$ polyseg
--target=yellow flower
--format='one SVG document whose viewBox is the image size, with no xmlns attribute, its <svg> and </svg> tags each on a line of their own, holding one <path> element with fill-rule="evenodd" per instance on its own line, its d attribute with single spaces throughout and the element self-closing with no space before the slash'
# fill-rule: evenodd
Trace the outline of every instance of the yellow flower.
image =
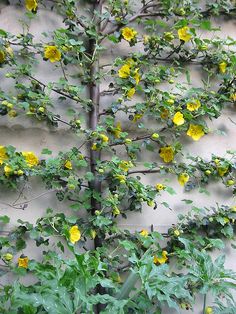
<svg viewBox="0 0 236 314">
<path fill-rule="evenodd" d="M 169 111 L 166 109 L 162 109 L 160 116 L 162 119 L 167 119 L 169 115 Z"/>
<path fill-rule="evenodd" d="M 165 40 L 170 42 L 171 41 L 175 38 L 174 34 L 171 32 L 166 32 L 162 35 L 165 35 L 163 36 Z"/>
<path fill-rule="evenodd" d="M 32 152 L 22 152 L 23 157 L 25 158 L 26 162 L 30 168 L 31 167 L 38 165 L 39 161 L 38 157 Z"/>
<path fill-rule="evenodd" d="M 96 231 L 92 229 L 91 231 L 90 229 L 90 235 L 92 239 L 96 239 L 95 238 L 97 234 Z"/>
<path fill-rule="evenodd" d="M 19 258 L 18 259 L 18 267 L 27 268 L 28 268 L 28 266 L 29 258 L 27 256 L 23 256 Z"/>
<path fill-rule="evenodd" d="M 9 117 L 11 117 L 12 118 L 17 116 L 17 112 L 14 110 L 10 110 L 8 113 Z"/>
<path fill-rule="evenodd" d="M 187 26 L 184 27 L 178 30 L 178 33 L 179 39 L 185 41 L 183 42 L 188 42 L 192 37 L 192 36 L 189 32 L 190 28 Z"/>
<path fill-rule="evenodd" d="M 10 56 L 11 57 L 13 58 L 14 57 L 14 53 L 12 48 L 9 46 L 8 45 L 5 49 L 6 51 Z"/>
<path fill-rule="evenodd" d="M 119 174 L 115 175 L 115 178 L 118 179 L 121 184 L 124 184 L 126 181 L 126 176 L 124 175 L 120 175 Z"/>
<path fill-rule="evenodd" d="M 133 118 L 132 122 L 136 122 L 142 118 L 143 116 L 143 114 L 135 114 Z"/>
<path fill-rule="evenodd" d="M 95 151 L 99 149 L 97 145 L 97 143 L 93 143 L 91 147 L 91 149 Z"/>
<path fill-rule="evenodd" d="M 7 177 L 11 175 L 10 174 L 14 171 L 13 170 L 9 165 L 5 165 L 4 168 L 4 173 Z"/>
<path fill-rule="evenodd" d="M 136 89 L 135 91 L 135 88 L 132 88 L 128 90 L 127 95 L 128 98 L 132 98 L 135 93 Z"/>
<path fill-rule="evenodd" d="M 135 38 L 137 34 L 137 32 L 132 28 L 127 27 L 123 28 L 121 32 L 124 39 L 128 41 L 128 42 L 134 39 L 135 39 Z"/>
<path fill-rule="evenodd" d="M 206 307 L 205 312 L 205 314 L 213 314 L 213 310 L 212 307 Z"/>
<path fill-rule="evenodd" d="M 70 160 L 66 160 L 65 164 L 64 165 L 65 168 L 71 170 L 72 170 L 72 164 Z"/>
<path fill-rule="evenodd" d="M 186 173 L 181 173 L 178 177 L 178 181 L 181 186 L 184 186 L 189 180 L 189 175 Z"/>
<path fill-rule="evenodd" d="M 146 229 L 142 229 L 144 230 L 141 230 L 140 235 L 144 237 L 148 237 L 149 233 Z"/>
<path fill-rule="evenodd" d="M 165 101 L 169 104 L 167 105 L 173 105 L 175 101 L 173 100 L 175 99 L 170 99 L 172 98 L 168 99 Z"/>
<path fill-rule="evenodd" d="M 100 134 L 100 137 L 103 143 L 107 143 L 109 141 L 109 137 L 104 134 Z"/>
<path fill-rule="evenodd" d="M 136 70 L 135 68 L 134 75 L 135 76 L 133 76 L 135 80 L 135 81 L 137 85 L 140 81 L 140 77 L 141 77 L 139 73 L 139 68 L 137 68 Z"/>
<path fill-rule="evenodd" d="M 200 125 L 196 125 L 190 124 L 188 131 L 187 130 L 187 135 L 191 137 L 194 141 L 198 141 L 205 133 L 204 134 L 203 127 Z"/>
<path fill-rule="evenodd" d="M 128 78 L 130 75 L 130 64 L 125 64 L 118 70 L 118 74 L 120 78 Z"/>
<path fill-rule="evenodd" d="M 175 230 L 174 231 L 174 235 L 178 237 L 180 235 L 180 231 L 177 229 Z"/>
<path fill-rule="evenodd" d="M 224 220 L 224 224 L 231 222 L 230 221 L 228 217 L 224 217 L 223 220 Z"/>
<path fill-rule="evenodd" d="M 143 38 L 143 42 L 145 45 L 148 44 L 149 40 L 150 40 L 150 36 L 148 35 L 144 35 Z"/>
<path fill-rule="evenodd" d="M 160 184 L 156 184 L 156 186 L 155 186 L 157 191 L 164 190 L 165 188 L 165 186 L 164 185 L 159 183 Z"/>
<path fill-rule="evenodd" d="M 227 64 L 224 60 L 223 63 L 222 61 L 219 65 L 218 64 L 219 68 L 220 73 L 224 74 L 226 72 Z"/>
<path fill-rule="evenodd" d="M 70 241 L 73 245 L 74 244 L 79 241 L 81 237 L 81 233 L 77 225 L 75 225 L 71 227 L 69 231 L 70 237 Z"/>
<path fill-rule="evenodd" d="M 10 109 L 14 108 L 13 107 L 13 104 L 7 101 L 8 100 L 3 100 L 1 104 L 5 106 Z"/>
<path fill-rule="evenodd" d="M 232 212 L 236 212 L 236 206 L 232 206 L 231 209 Z"/>
<path fill-rule="evenodd" d="M 122 132 L 121 123 L 122 122 L 117 122 L 116 127 L 115 131 L 114 129 L 113 131 L 114 137 L 118 139 L 120 138 L 120 133 Z"/>
<path fill-rule="evenodd" d="M 130 169 L 129 168 L 133 167 L 133 163 L 131 161 L 127 161 L 123 160 L 119 163 L 119 168 L 124 171 L 126 172 Z"/>
<path fill-rule="evenodd" d="M 3 255 L 3 259 L 9 262 L 12 261 L 13 257 L 13 255 L 11 253 L 7 253 Z"/>
<path fill-rule="evenodd" d="M 0 50 L 0 64 L 3 63 L 4 63 L 6 56 L 5 57 L 5 52 L 2 50 Z"/>
<path fill-rule="evenodd" d="M 147 201 L 147 205 L 151 207 L 154 207 L 155 203 L 153 200 L 149 200 L 151 201 Z"/>
<path fill-rule="evenodd" d="M 25 5 L 26 9 L 30 11 L 34 11 L 36 10 L 38 5 L 36 0 L 25 0 Z"/>
<path fill-rule="evenodd" d="M 126 139 L 125 140 L 126 145 L 127 144 L 131 144 L 132 142 L 132 140 L 128 138 Z"/>
<path fill-rule="evenodd" d="M 230 95 L 230 99 L 235 102 L 236 102 L 236 93 L 234 93 Z"/>
<path fill-rule="evenodd" d="M 46 46 L 44 49 L 44 56 L 45 58 L 51 60 L 49 61 L 53 63 L 61 60 L 61 53 L 56 46 Z"/>
<path fill-rule="evenodd" d="M 112 212 L 114 216 L 120 215 L 120 211 L 118 207 L 116 206 L 115 206 Z"/>
<path fill-rule="evenodd" d="M 4 162 L 4 161 L 8 159 L 7 153 L 6 152 L 6 148 L 4 146 L 0 146 L 0 164 L 1 166 Z"/>
<path fill-rule="evenodd" d="M 225 175 L 228 171 L 228 166 L 224 167 L 226 166 L 219 166 L 217 169 L 218 173 L 221 177 Z"/>
<path fill-rule="evenodd" d="M 151 136 L 151 137 L 153 140 L 157 140 L 159 138 L 159 134 L 157 133 L 153 133 Z"/>
<path fill-rule="evenodd" d="M 167 163 L 171 162 L 174 158 L 174 151 L 172 147 L 170 146 L 165 146 L 167 147 L 162 147 L 160 150 L 159 156 L 160 154 L 160 156 L 163 160 L 163 161 Z"/>
<path fill-rule="evenodd" d="M 194 111 L 199 109 L 201 105 L 200 101 L 196 99 L 195 100 L 191 100 L 193 101 L 187 103 L 187 109 L 190 111 Z"/>
<path fill-rule="evenodd" d="M 154 256 L 153 262 L 156 264 L 162 264 L 166 263 L 167 259 L 168 261 L 167 253 L 168 255 L 167 251 L 162 251 L 162 257 L 160 257 Z"/>
<path fill-rule="evenodd" d="M 172 120 L 174 124 L 176 124 L 178 126 L 183 125 L 185 121 L 183 117 L 183 114 L 180 112 L 176 112 Z"/>
</svg>

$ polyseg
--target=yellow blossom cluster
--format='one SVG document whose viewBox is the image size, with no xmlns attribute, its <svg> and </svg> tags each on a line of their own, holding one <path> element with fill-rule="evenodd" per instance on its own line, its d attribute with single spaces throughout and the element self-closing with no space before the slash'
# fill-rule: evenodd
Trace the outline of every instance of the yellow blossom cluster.
<svg viewBox="0 0 236 314">
<path fill-rule="evenodd" d="M 148 237 L 149 233 L 146 229 L 142 229 L 140 233 L 140 235 L 144 237 Z"/>
<path fill-rule="evenodd" d="M 155 186 L 157 191 L 160 191 L 165 189 L 166 188 L 165 185 L 164 185 L 160 183 L 157 183 L 159 184 L 155 184 L 157 185 Z"/>
<path fill-rule="evenodd" d="M 28 11 L 36 11 L 36 10 L 38 6 L 37 0 L 25 0 L 25 6 Z"/>
<path fill-rule="evenodd" d="M 126 182 L 126 176 L 125 175 L 117 174 L 114 176 L 121 184 L 125 184 Z"/>
<path fill-rule="evenodd" d="M 179 184 L 182 186 L 183 186 L 189 181 L 189 177 L 188 173 L 184 173 L 186 172 L 179 174 L 178 179 Z"/>
<path fill-rule="evenodd" d="M 100 149 L 101 148 L 101 144 L 104 144 L 107 144 L 109 141 L 109 137 L 106 135 L 102 133 L 100 134 L 95 133 L 97 132 L 93 132 L 92 135 L 94 135 L 98 136 L 99 140 L 100 138 L 101 143 L 97 143 L 97 142 L 92 143 L 91 149 L 95 151 Z"/>
<path fill-rule="evenodd" d="M 223 61 L 219 63 L 219 69 L 220 73 L 224 74 L 226 71 L 228 65 L 227 64 L 225 61 Z"/>
<path fill-rule="evenodd" d="M 168 259 L 167 255 L 168 255 L 167 251 L 162 251 L 162 256 L 160 257 L 154 256 L 153 261 L 155 264 L 162 264 L 166 263 L 166 262 Z"/>
<path fill-rule="evenodd" d="M 131 161 L 127 161 L 123 160 L 119 163 L 118 167 L 120 167 L 118 168 L 126 172 L 128 172 L 128 170 L 134 166 L 132 162 Z"/>
<path fill-rule="evenodd" d="M 171 146 L 168 146 L 160 148 L 160 150 L 159 154 L 161 158 L 162 158 L 165 163 L 169 163 L 169 162 L 173 161 L 174 157 L 174 150 Z"/>
<path fill-rule="evenodd" d="M 122 36 L 125 40 L 129 42 L 135 39 L 137 34 L 137 30 L 136 32 L 133 28 L 128 27 L 124 27 L 121 31 Z"/>
<path fill-rule="evenodd" d="M 69 230 L 70 241 L 73 245 L 74 244 L 79 241 L 81 237 L 81 233 L 77 225 L 72 226 Z"/>
<path fill-rule="evenodd" d="M 178 126 L 183 125 L 185 121 L 185 120 L 182 113 L 178 111 L 179 112 L 176 112 L 172 120 L 174 124 L 176 124 Z"/>
<path fill-rule="evenodd" d="M 187 132 L 187 135 L 191 137 L 194 141 L 198 141 L 202 136 L 204 136 L 205 132 L 204 134 L 203 127 L 200 125 L 198 125 L 190 124 L 189 128 Z"/>
<path fill-rule="evenodd" d="M 187 109 L 192 112 L 193 111 L 194 111 L 198 110 L 201 106 L 201 104 L 199 100 L 198 99 L 195 99 L 191 100 L 191 101 L 187 103 Z"/>
<path fill-rule="evenodd" d="M 32 152 L 22 152 L 22 156 L 25 158 L 26 162 L 29 167 L 33 167 L 37 165 L 38 165 L 39 161 L 38 157 Z"/>
<path fill-rule="evenodd" d="M 118 76 L 123 79 L 130 78 L 130 77 L 133 78 L 137 86 L 138 83 L 139 84 L 141 77 L 139 72 L 139 68 L 135 68 L 135 63 L 133 59 L 128 59 L 124 65 L 118 70 Z M 135 87 L 132 87 L 127 91 L 126 96 L 131 99 L 135 93 L 136 91 Z"/>
<path fill-rule="evenodd" d="M 70 160 L 66 160 L 64 164 L 64 167 L 69 170 L 72 170 L 73 166 L 72 167 L 72 162 Z"/>
<path fill-rule="evenodd" d="M 6 148 L 4 146 L 0 146 L 0 165 L 2 165 L 8 158 Z"/>
<path fill-rule="evenodd" d="M 61 53 L 56 46 L 45 46 L 44 51 L 44 58 L 50 60 L 50 62 L 55 63 L 53 62 L 57 62 L 61 60 Z"/>
<path fill-rule="evenodd" d="M 190 28 L 187 26 L 183 27 L 178 30 L 178 33 L 179 39 L 185 42 L 188 42 L 192 37 L 191 33 L 190 32 Z"/>
<path fill-rule="evenodd" d="M 118 121 L 114 130 L 111 132 L 113 133 L 115 138 L 118 139 L 120 138 L 120 135 L 122 131 L 121 124 L 120 120 L 119 123 Z"/>
<path fill-rule="evenodd" d="M 28 268 L 28 266 L 29 258 L 27 256 L 23 256 L 23 255 L 19 258 L 18 259 L 18 267 L 27 268 Z"/>
</svg>

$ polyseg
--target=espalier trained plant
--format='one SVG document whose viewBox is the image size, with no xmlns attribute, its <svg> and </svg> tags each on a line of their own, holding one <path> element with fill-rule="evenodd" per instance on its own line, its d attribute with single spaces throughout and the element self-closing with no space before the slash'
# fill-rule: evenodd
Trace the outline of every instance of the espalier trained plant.
<svg viewBox="0 0 236 314">
<path fill-rule="evenodd" d="M 209 133 L 207 121 L 218 118 L 226 107 L 233 107 L 236 103 L 236 73 L 235 40 L 229 37 L 220 39 L 220 28 L 213 27 L 211 21 L 223 16 L 233 20 L 236 15 L 235 0 L 210 0 L 205 4 L 197 0 L 174 1 L 164 0 L 90 0 L 85 1 L 65 0 L 46 1 L 42 0 L 23 0 L 18 3 L 25 15 L 23 31 L 16 35 L 0 29 L 0 65 L 6 80 L 11 79 L 12 89 L 8 90 L 0 89 L 0 118 L 22 116 L 46 122 L 55 130 L 61 123 L 77 136 L 78 144 L 69 151 L 62 151 L 56 156 L 47 148 L 43 149 L 41 157 L 30 151 L 18 151 L 12 146 L 0 146 L 0 184 L 20 193 L 18 200 L 8 205 L 14 210 L 27 209 L 31 201 L 20 201 L 26 182 L 35 176 L 45 184 L 45 189 L 54 192 L 60 201 L 66 201 L 64 212 L 56 213 L 50 208 L 34 225 L 27 221 L 18 220 L 19 225 L 7 233 L 3 227 L 9 223 L 8 215 L 0 216 L 1 235 L 0 239 L 1 277 L 10 272 L 14 274 L 13 281 L 0 287 L 0 314 L 10 314 L 135 313 L 162 313 L 163 305 L 178 311 L 192 310 L 199 294 L 204 298 L 202 314 L 223 313 L 236 313 L 236 305 L 230 291 L 236 287 L 236 273 L 224 268 L 224 256 L 220 254 L 216 261 L 211 258 L 210 251 L 223 249 L 225 240 L 234 239 L 236 207 L 218 205 L 209 209 L 192 206 L 188 215 L 179 215 L 179 221 L 163 235 L 156 231 L 138 230 L 134 233 L 120 230 L 118 224 L 130 211 L 139 212 L 146 206 L 157 208 L 158 197 L 164 191 L 174 194 L 174 190 L 166 184 L 165 175 L 176 178 L 186 191 L 197 189 L 207 194 L 207 183 L 220 181 L 235 194 L 236 151 L 227 151 L 224 157 L 213 155 L 211 160 L 183 155 L 183 138 L 198 142 Z M 53 31 L 49 30 L 38 43 L 26 25 L 32 19 L 36 19 L 41 9 L 54 10 L 63 20 L 64 26 Z M 36 65 L 43 60 L 62 73 L 53 82 L 41 81 L 37 76 Z M 24 254 L 29 238 L 35 241 L 37 247 L 42 246 L 43 254 L 38 261 Z M 191 72 L 187 68 L 192 65 L 198 65 L 204 75 L 204 79 L 197 87 L 191 84 Z M 56 102 L 72 101 L 73 107 L 66 116 L 57 114 Z M 145 185 L 139 175 L 156 173 L 154 185 Z M 23 284 L 21 278 L 30 274 L 35 284 Z M 120 43 L 126 46 L 122 56 L 116 53 Z M 147 150 L 155 162 L 144 160 Z M 212 36 L 199 35 L 202 31 L 212 32 Z M 113 59 L 105 57 L 113 49 Z M 90 249 L 92 238 L 95 249 Z M 188 198 L 185 203 L 192 204 Z M 170 207 L 166 201 L 163 206 Z"/>
</svg>

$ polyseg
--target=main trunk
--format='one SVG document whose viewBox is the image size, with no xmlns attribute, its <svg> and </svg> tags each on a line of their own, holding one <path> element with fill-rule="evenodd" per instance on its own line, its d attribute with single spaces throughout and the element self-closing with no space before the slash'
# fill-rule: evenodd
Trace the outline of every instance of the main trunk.
<svg viewBox="0 0 236 314">
<path fill-rule="evenodd" d="M 89 46 L 89 55 L 94 56 L 94 60 L 90 66 L 90 76 L 91 82 L 89 88 L 89 95 L 92 102 L 92 108 L 89 114 L 89 126 L 92 131 L 97 129 L 99 113 L 100 93 L 100 88 L 99 84 L 96 80 L 96 75 L 99 71 L 99 61 L 94 54 L 96 42 L 94 39 L 90 39 Z M 90 144 L 90 170 L 94 176 L 94 180 L 90 183 L 90 187 L 91 191 L 96 193 L 101 194 L 101 183 L 97 177 L 96 166 L 97 160 L 101 159 L 101 151 L 92 150 Z M 92 214 L 95 214 L 95 211 L 101 211 L 101 203 L 95 199 L 92 194 L 91 199 L 91 206 Z M 102 246 L 102 238 L 97 235 L 94 240 L 94 245 L 95 249 Z M 98 11 L 96 12 L 101 12 L 101 5 L 98 0 L 95 0 L 93 6 L 93 12 Z M 100 18 L 96 16 L 94 20 L 94 24 L 96 26 L 98 34 L 100 30 Z M 97 304 L 96 310 L 95 308 L 96 313 L 100 313 L 104 306 L 101 304 Z M 96 292 L 100 294 L 104 294 L 104 287 L 98 286 Z"/>
</svg>

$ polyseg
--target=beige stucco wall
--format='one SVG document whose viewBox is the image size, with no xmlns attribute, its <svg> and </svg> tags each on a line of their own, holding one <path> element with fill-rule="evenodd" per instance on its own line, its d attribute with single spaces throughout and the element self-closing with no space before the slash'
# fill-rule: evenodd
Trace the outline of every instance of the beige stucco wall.
<svg viewBox="0 0 236 314">
<path fill-rule="evenodd" d="M 183 199 L 193 199 L 196 206 L 214 206 L 216 202 L 232 205 L 236 204 L 235 200 L 232 196 L 231 191 L 220 184 L 216 184 L 209 186 L 210 196 L 196 192 L 185 193 L 181 187 L 177 184 L 177 180 L 173 179 L 168 184 L 174 187 L 177 193 L 174 197 L 164 192 L 161 198 L 157 200 L 159 204 L 163 201 L 167 201 L 173 209 L 172 212 L 160 204 L 155 212 L 152 208 L 144 207 L 141 214 L 134 213 L 128 215 L 128 219 L 119 221 L 121 227 L 125 229 L 135 230 L 139 230 L 143 228 L 149 229 L 152 223 L 155 229 L 161 232 L 166 231 L 171 224 L 176 222 L 177 214 L 186 212 L 190 208 L 181 201 Z M 7 121 L 7 117 L 0 117 L 0 145 L 7 145 L 11 144 L 20 150 L 28 150 L 33 151 L 40 156 L 41 150 L 46 147 L 56 152 L 76 146 L 81 140 L 61 125 L 56 130 L 48 127 L 44 124 L 19 117 Z M 234 107 L 225 111 L 223 115 L 215 121 L 209 123 L 212 132 L 203 138 L 198 142 L 193 142 L 186 139 L 185 151 L 195 155 L 199 155 L 208 158 L 213 153 L 223 155 L 227 149 L 235 149 L 236 127 L 228 118 L 230 116 L 232 120 L 236 121 L 236 111 Z M 58 201 L 53 192 L 48 193 L 43 196 L 32 201 L 26 210 L 17 212 L 13 209 L 3 204 L 12 202 L 19 195 L 3 189 L 0 192 L 0 216 L 5 214 L 11 217 L 11 224 L 16 225 L 17 219 L 28 220 L 34 223 L 37 218 L 41 217 L 47 207 L 51 207 L 59 211 L 65 211 L 65 204 Z M 41 33 L 48 30 L 52 31 L 62 25 L 60 18 L 54 13 L 41 8 L 36 17 L 30 24 L 30 29 L 38 41 L 42 39 Z M 15 33 L 21 32 L 21 26 L 18 20 L 24 16 L 24 12 L 12 5 L 0 7 L 0 27 L 10 32 Z M 37 72 L 36 77 L 45 82 L 52 81 L 60 75 L 60 70 L 52 70 L 51 65 L 47 62 L 40 62 Z M 236 38 L 236 34 L 235 29 L 236 23 L 231 21 L 222 20 L 214 22 L 222 27 L 221 37 L 231 36 Z M 25 191 L 24 195 L 26 199 L 31 199 L 39 195 L 44 192 L 43 187 L 34 179 Z M 226 267 L 236 270 L 236 252 L 231 249 L 228 243 L 224 251 L 227 256 Z M 13 81 L 4 78 L 4 71 L 0 68 L 0 75 L 1 87 L 12 89 L 12 85 Z M 128 46 L 123 44 L 119 48 L 109 50 L 104 61 L 107 62 L 107 59 L 117 52 L 123 54 L 126 50 Z M 201 84 L 201 74 L 198 68 L 192 68 L 193 85 Z M 154 174 L 149 176 L 143 176 L 144 182 L 154 184 L 161 181 L 161 178 Z M 74 104 L 68 103 L 57 103 L 55 110 L 61 114 Z M 31 258 L 36 258 L 41 253 L 37 250 L 30 250 L 30 254 Z M 199 299 L 198 305 L 194 311 L 196 314 L 200 313 L 202 300 Z M 218 129 L 224 130 L 225 136 L 218 135 L 216 131 Z M 110 101 L 106 97 L 104 101 Z M 169 309 L 166 313 L 172 313 Z"/>
</svg>

